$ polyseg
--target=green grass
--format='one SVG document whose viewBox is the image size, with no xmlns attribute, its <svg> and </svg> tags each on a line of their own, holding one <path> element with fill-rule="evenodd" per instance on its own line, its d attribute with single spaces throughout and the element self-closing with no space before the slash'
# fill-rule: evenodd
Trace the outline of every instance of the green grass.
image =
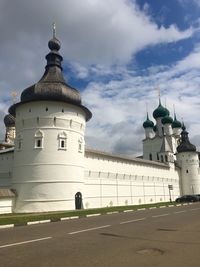
<svg viewBox="0 0 200 267">
<path fill-rule="evenodd" d="M 50 219 L 54 221 L 59 221 L 60 218 L 67 217 L 79 216 L 84 217 L 87 215 L 94 214 L 98 213 L 105 214 L 108 212 L 114 212 L 116 211 L 121 212 L 132 209 L 135 210 L 143 208 L 158 207 L 165 205 L 166 206 L 173 204 L 175 205 L 175 203 L 165 202 L 161 202 L 163 203 L 144 204 L 140 205 L 124 206 L 109 207 L 93 209 L 74 210 L 72 211 L 55 212 L 41 213 L 17 214 L 1 214 L 0 217 L 0 225 L 12 224 L 19 225 L 24 225 L 28 222 L 33 221 L 45 220 Z"/>
</svg>

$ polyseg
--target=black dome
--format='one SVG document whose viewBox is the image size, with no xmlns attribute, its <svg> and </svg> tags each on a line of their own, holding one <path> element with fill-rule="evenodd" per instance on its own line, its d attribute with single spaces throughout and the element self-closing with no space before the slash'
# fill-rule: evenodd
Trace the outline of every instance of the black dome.
<svg viewBox="0 0 200 267">
<path fill-rule="evenodd" d="M 12 114 L 7 114 L 4 118 L 4 123 L 6 127 L 15 127 L 15 120 L 14 116 L 10 115 Z"/>
<path fill-rule="evenodd" d="M 45 71 L 41 79 L 35 84 L 27 88 L 22 92 L 21 97 L 21 102 L 17 103 L 10 107 L 9 111 L 11 114 L 15 114 L 15 109 L 17 105 L 32 101 L 44 101 L 42 100 L 51 101 L 59 101 L 68 103 L 73 104 L 80 107 L 85 111 L 86 115 L 86 120 L 88 120 L 92 117 L 92 113 L 88 109 L 82 105 L 81 101 L 81 97 L 79 91 L 72 87 L 67 84 L 63 76 L 61 63 L 63 59 L 61 55 L 60 55 L 58 51 L 60 48 L 60 42 L 57 38 L 53 37 L 54 38 L 49 41 L 48 45 L 51 51 L 46 56 L 47 64 L 45 68 Z"/>
</svg>

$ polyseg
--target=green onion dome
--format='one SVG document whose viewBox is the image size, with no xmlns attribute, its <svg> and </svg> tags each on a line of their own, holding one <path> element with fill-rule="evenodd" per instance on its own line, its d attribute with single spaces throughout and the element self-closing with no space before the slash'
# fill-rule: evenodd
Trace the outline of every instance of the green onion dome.
<svg viewBox="0 0 200 267">
<path fill-rule="evenodd" d="M 147 118 L 145 122 L 143 123 L 143 127 L 144 129 L 149 128 L 153 128 L 154 126 L 154 125 L 153 121 L 150 120 L 148 116 L 148 112 L 147 114 Z"/>
<path fill-rule="evenodd" d="M 161 120 L 162 124 L 165 124 L 163 125 L 168 124 L 172 124 L 173 123 L 173 119 L 169 116 L 168 115 L 166 116 Z"/>
<path fill-rule="evenodd" d="M 172 128 L 181 128 L 182 127 L 182 123 L 176 119 L 176 114 L 174 117 L 174 120 L 172 124 Z"/>
<path fill-rule="evenodd" d="M 160 101 L 159 102 L 159 106 L 155 109 L 153 113 L 153 117 L 156 119 L 162 117 L 169 116 L 169 112 L 167 108 L 163 107 Z"/>
</svg>

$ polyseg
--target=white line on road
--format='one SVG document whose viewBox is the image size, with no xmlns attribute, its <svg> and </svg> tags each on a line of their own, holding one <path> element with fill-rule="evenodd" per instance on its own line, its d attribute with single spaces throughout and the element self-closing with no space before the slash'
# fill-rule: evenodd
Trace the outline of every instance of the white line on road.
<svg viewBox="0 0 200 267">
<path fill-rule="evenodd" d="M 120 224 L 125 224 L 135 222 L 141 221 L 147 219 L 145 218 L 142 218 L 138 219 L 126 221 L 121 222 Z"/>
<path fill-rule="evenodd" d="M 162 217 L 170 215 L 169 213 L 165 214 L 157 215 L 152 216 L 153 218 Z"/>
<path fill-rule="evenodd" d="M 91 228 L 86 229 L 73 232 L 67 233 L 71 235 L 75 234 L 89 231 L 96 230 L 109 227 L 112 225 L 106 225 L 104 226 L 103 226 Z"/>
<path fill-rule="evenodd" d="M 182 210 L 184 211 L 179 211 L 173 213 L 176 214 L 187 212 L 185 211 L 187 210 Z"/>
<path fill-rule="evenodd" d="M 200 208 L 195 208 L 193 209 L 189 210 L 192 211 L 199 210 Z"/>
<path fill-rule="evenodd" d="M 51 237 L 47 237 L 43 238 L 31 240 L 20 242 L 10 244 L 2 245 L 0 247 L 1 248 L 11 247 L 14 246 L 26 244 L 30 243 L 37 242 L 49 239 L 53 238 Z"/>
</svg>

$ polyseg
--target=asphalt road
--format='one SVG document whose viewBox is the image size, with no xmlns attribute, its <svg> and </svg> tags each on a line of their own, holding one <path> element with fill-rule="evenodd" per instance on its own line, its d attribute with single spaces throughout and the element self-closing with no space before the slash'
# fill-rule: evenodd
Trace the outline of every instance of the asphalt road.
<svg viewBox="0 0 200 267">
<path fill-rule="evenodd" d="M 70 220 L 54 223 L 50 223 L 5 229 L 0 230 L 0 267 L 38 267 L 42 266 L 83 267 L 116 267 L 120 266 L 127 267 L 187 267 L 200 267 L 200 203 L 190 205 L 175 207 L 154 209 L 148 210 L 106 215 L 94 217 Z"/>
</svg>

